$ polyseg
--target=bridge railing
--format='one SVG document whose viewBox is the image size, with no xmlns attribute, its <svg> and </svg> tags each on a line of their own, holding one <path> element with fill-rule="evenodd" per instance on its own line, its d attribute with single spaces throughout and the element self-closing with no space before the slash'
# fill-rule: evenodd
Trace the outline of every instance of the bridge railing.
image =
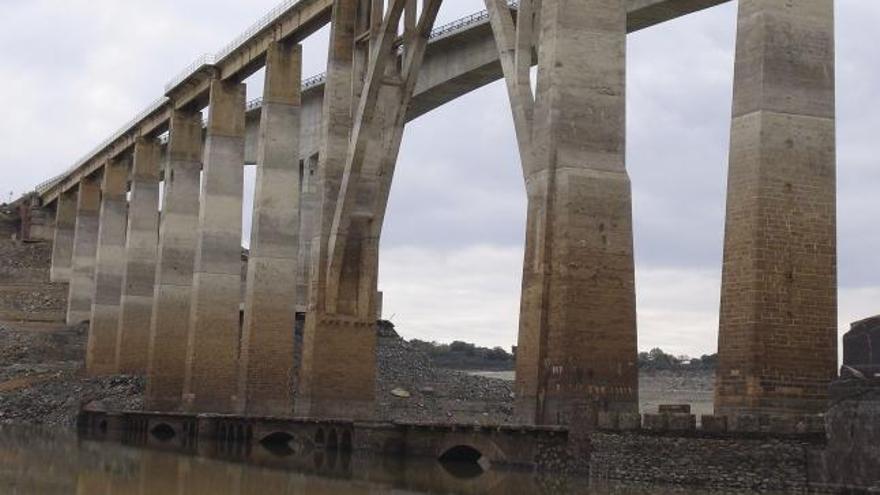
<svg viewBox="0 0 880 495">
<path fill-rule="evenodd" d="M 226 57 L 249 41 L 253 36 L 272 24 L 301 0 L 286 0 L 271 10 L 267 13 L 219 51 L 215 54 L 214 58 L 217 63 L 223 61 Z"/>
<path fill-rule="evenodd" d="M 166 94 L 203 67 L 215 65 L 215 58 L 213 54 L 205 53 L 198 58 L 169 81 L 165 84 L 164 89 Z"/>
</svg>

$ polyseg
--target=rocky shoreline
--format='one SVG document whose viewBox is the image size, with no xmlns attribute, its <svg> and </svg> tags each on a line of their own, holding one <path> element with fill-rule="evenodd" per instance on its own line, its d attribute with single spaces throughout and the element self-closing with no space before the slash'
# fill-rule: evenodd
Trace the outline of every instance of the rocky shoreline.
<svg viewBox="0 0 880 495">
<path fill-rule="evenodd" d="M 86 377 L 83 368 L 87 335 L 85 326 L 67 327 L 56 324 L 0 323 L 0 424 L 21 424 L 72 427 L 80 407 L 104 410 L 138 410 L 143 408 L 144 378 L 134 376 Z M 429 356 L 397 335 L 391 324 L 380 324 L 377 345 L 377 417 L 390 421 L 484 424 L 503 424 L 511 422 L 513 411 L 513 382 L 509 375 L 499 379 L 497 373 L 478 373 L 440 368 L 434 365 Z M 711 406 L 712 376 L 707 372 L 643 371 L 641 379 L 642 412 L 655 411 L 659 401 L 692 403 L 697 411 Z"/>
</svg>

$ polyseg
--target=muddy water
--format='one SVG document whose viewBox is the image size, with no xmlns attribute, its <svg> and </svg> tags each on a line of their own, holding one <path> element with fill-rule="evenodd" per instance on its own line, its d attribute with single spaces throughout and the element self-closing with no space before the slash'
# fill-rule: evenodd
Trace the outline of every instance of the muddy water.
<svg viewBox="0 0 880 495">
<path fill-rule="evenodd" d="M 0 429 L 0 493 L 7 495 L 32 494 L 47 495 L 64 494 L 87 495 L 298 495 L 361 494 L 365 495 L 434 493 L 439 494 L 590 494 L 707 493 L 688 490 L 675 490 L 670 487 L 633 487 L 600 485 L 581 479 L 520 472 L 485 471 L 476 464 L 444 464 L 431 460 L 420 461 L 356 456 L 320 451 L 291 455 L 289 451 L 264 452 L 250 455 L 258 464 L 237 462 L 232 455 L 229 459 L 209 458 L 127 446 L 114 443 L 82 441 L 72 434 L 31 430 Z"/>
</svg>

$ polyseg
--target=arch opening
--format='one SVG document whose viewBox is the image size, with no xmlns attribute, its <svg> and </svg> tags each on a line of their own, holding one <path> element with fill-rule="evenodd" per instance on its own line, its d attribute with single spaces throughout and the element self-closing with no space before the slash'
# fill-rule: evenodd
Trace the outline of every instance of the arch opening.
<svg viewBox="0 0 880 495">
<path fill-rule="evenodd" d="M 438 459 L 442 466 L 448 473 L 454 477 L 462 479 L 472 479 L 481 476 L 486 470 L 486 461 L 481 452 L 472 446 L 462 445 L 458 445 L 446 450 Z"/>
<path fill-rule="evenodd" d="M 294 438 L 292 435 L 286 432 L 273 432 L 263 438 L 260 442 L 261 446 L 274 455 L 281 457 L 292 456 L 295 452 L 290 443 Z"/>
<path fill-rule="evenodd" d="M 171 440 L 177 435 L 173 428 L 169 425 L 165 423 L 162 423 L 152 428 L 151 433 L 153 437 L 162 442 L 166 442 Z"/>
<path fill-rule="evenodd" d="M 337 450 L 339 447 L 338 435 L 335 429 L 331 429 L 327 439 L 326 449 L 330 450 Z"/>
<path fill-rule="evenodd" d="M 353 450 L 352 435 L 350 431 L 346 430 L 342 434 L 341 438 L 340 449 L 345 452 L 350 452 Z"/>
</svg>

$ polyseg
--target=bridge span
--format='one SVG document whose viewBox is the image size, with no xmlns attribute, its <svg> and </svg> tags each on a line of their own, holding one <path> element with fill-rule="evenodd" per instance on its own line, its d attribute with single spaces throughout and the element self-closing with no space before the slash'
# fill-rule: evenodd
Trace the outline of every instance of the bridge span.
<svg viewBox="0 0 880 495">
<path fill-rule="evenodd" d="M 373 418 L 374 405 L 378 248 L 396 162 L 406 122 L 492 81 L 506 81 L 528 199 L 526 243 L 517 360 L 516 421 L 523 424 L 568 425 L 596 418 L 595 412 L 627 415 L 638 408 L 636 311 L 630 183 L 625 164 L 626 34 L 725 2 L 721 0 L 519 0 L 485 0 L 487 11 L 435 28 L 441 0 L 304 0 L 285 2 L 215 55 L 202 57 L 167 84 L 163 96 L 64 173 L 36 188 L 37 202 L 54 215 L 52 280 L 69 283 L 68 323 L 90 322 L 87 367 L 90 374 L 139 373 L 148 375 L 147 407 L 155 411 L 322 417 Z M 825 410 L 828 384 L 836 372 L 836 296 L 834 48 L 833 0 L 739 3 L 720 328 L 716 413 L 733 416 L 760 413 L 811 414 Z M 244 164 L 256 164 L 256 191 L 246 283 L 241 291 L 242 176 Z M 302 40 L 330 23 L 327 75 L 302 80 Z M 306 313 L 297 401 L 290 390 L 296 311 Z M 265 68 L 264 96 L 246 103 L 245 78 Z M 537 90 L 531 90 L 530 70 L 537 64 Z M 158 214 L 160 181 L 164 181 L 163 212 Z"/>
</svg>

